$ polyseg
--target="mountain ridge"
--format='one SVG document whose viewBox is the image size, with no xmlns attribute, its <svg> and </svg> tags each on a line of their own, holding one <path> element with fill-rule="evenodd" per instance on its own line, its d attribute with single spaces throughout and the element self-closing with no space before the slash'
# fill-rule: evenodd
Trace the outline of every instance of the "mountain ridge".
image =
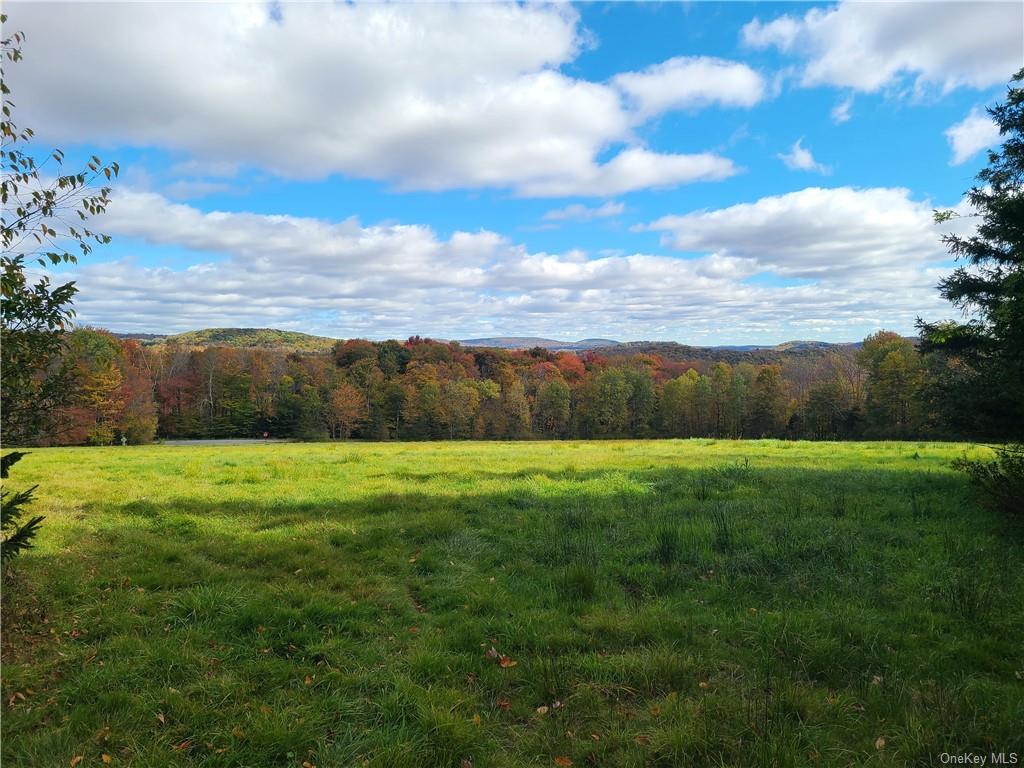
<svg viewBox="0 0 1024 768">
<path fill-rule="evenodd" d="M 690 345 L 672 341 L 619 341 L 602 338 L 591 338 L 569 341 L 529 336 L 499 336 L 456 340 L 465 347 L 518 350 L 540 347 L 553 351 L 593 352 L 604 355 L 657 354 L 676 360 L 705 357 L 709 353 L 720 359 L 762 357 L 787 353 L 806 354 L 836 349 L 860 347 L 861 342 L 827 342 L 812 340 L 793 340 L 775 344 L 713 345 Z M 174 334 L 138 333 L 114 333 L 119 338 L 134 339 L 147 346 L 175 343 L 185 347 L 226 346 L 240 348 L 272 349 L 326 353 L 341 339 L 293 331 L 287 331 L 270 328 L 225 328 L 200 329 Z M 445 339 L 434 339 L 440 342 L 450 341 Z"/>
</svg>

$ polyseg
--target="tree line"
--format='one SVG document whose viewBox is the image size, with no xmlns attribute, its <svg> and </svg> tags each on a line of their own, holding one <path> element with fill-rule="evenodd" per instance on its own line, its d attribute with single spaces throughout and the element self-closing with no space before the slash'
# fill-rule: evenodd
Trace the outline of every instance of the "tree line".
<svg viewBox="0 0 1024 768">
<path fill-rule="evenodd" d="M 27 440 L 44 444 L 134 444 L 160 438 L 243 438 L 267 436 L 310 440 L 359 438 L 373 440 L 633 438 L 674 437 L 846 439 L 897 439 L 950 436 L 949 427 L 929 402 L 930 382 L 939 366 L 907 339 L 886 330 L 869 336 L 859 348 L 837 347 L 822 354 L 785 356 L 779 364 L 667 360 L 656 354 L 605 355 L 594 353 L 554 352 L 541 348 L 520 351 L 470 348 L 413 336 L 405 342 L 338 341 L 330 354 L 214 346 L 195 348 L 172 343 L 149 347 L 92 328 L 68 332 L 63 354 L 47 374 L 73 382 L 77 395 L 55 411 L 52 425 Z"/>
</svg>

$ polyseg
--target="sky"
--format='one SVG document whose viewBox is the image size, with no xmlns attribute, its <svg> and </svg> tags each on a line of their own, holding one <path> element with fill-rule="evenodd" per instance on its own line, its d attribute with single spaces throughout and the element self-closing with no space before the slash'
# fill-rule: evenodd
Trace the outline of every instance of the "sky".
<svg viewBox="0 0 1024 768">
<path fill-rule="evenodd" d="M 35 129 L 37 149 L 63 148 L 69 169 L 93 153 L 122 166 L 109 209 L 95 225 L 114 239 L 61 274 L 78 282 L 78 322 L 121 332 L 169 333 L 208 327 L 271 327 L 345 338 L 540 336 L 561 339 L 671 340 L 693 344 L 766 344 L 798 339 L 851 342 L 881 328 L 912 334 L 916 318 L 956 317 L 935 286 L 955 266 L 939 238 L 951 229 L 970 231 L 971 218 L 936 226 L 933 209 L 958 208 L 1000 135 L 984 109 L 1003 99 L 1011 75 L 1024 64 L 1024 2 L 451 4 L 6 2 L 7 32 L 24 30 L 23 61 L 5 66 L 18 125 Z"/>
</svg>

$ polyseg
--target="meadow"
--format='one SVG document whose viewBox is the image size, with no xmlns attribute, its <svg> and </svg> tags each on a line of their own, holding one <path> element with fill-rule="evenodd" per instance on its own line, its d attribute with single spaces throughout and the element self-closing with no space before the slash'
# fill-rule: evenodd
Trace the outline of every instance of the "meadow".
<svg viewBox="0 0 1024 768">
<path fill-rule="evenodd" d="M 62 448 L 33 450 L 11 473 L 10 488 L 41 483 L 36 510 L 47 517 L 34 549 L 22 557 L 4 592 L 2 763 L 12 766 L 341 766 L 482 768 L 486 766 L 936 766 L 941 752 L 1024 751 L 1024 538 L 1015 524 L 981 507 L 950 460 L 986 450 L 957 444 L 666 440 L 589 442 L 288 444 L 267 446 Z"/>
</svg>

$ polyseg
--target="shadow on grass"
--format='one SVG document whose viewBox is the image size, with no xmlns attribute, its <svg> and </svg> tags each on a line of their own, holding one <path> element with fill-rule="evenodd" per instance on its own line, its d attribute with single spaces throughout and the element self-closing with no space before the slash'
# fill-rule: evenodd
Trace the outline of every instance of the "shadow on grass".
<svg viewBox="0 0 1024 768">
<path fill-rule="evenodd" d="M 1011 694 L 1014 627 L 1022 625 L 1019 608 L 999 634 L 1000 596 L 1015 594 L 1018 576 L 992 587 L 1004 568 L 991 555 L 1020 559 L 1021 544 L 1002 540 L 1003 522 L 974 506 L 959 475 L 890 468 L 859 470 L 749 468 L 726 464 L 711 468 L 466 471 L 387 476 L 417 483 L 417 489 L 394 493 L 366 486 L 311 500 L 260 497 L 221 500 L 124 498 L 86 504 L 58 555 L 31 554 L 25 564 L 53 600 L 63 641 L 59 681 L 39 682 L 29 667 L 13 672 L 37 688 L 60 689 L 55 712 L 17 712 L 3 755 L 20 765 L 63 764 L 107 726 L 142 765 L 285 765 L 315 753 L 322 764 L 352 764 L 365 755 L 377 765 L 486 765 L 499 752 L 505 764 L 533 764 L 557 754 L 602 765 L 750 764 L 749 755 L 763 755 L 762 764 L 800 764 L 812 749 L 868 757 L 874 754 L 874 722 L 899 731 L 905 758 L 923 760 L 938 748 L 1011 735 L 1022 702 Z M 483 652 L 493 644 L 518 664 L 505 669 Z M 949 576 L 965 558 L 986 578 Z M 815 722 L 813 740 L 798 726 Z M 538 715 L 557 700 L 568 706 Z"/>
</svg>

